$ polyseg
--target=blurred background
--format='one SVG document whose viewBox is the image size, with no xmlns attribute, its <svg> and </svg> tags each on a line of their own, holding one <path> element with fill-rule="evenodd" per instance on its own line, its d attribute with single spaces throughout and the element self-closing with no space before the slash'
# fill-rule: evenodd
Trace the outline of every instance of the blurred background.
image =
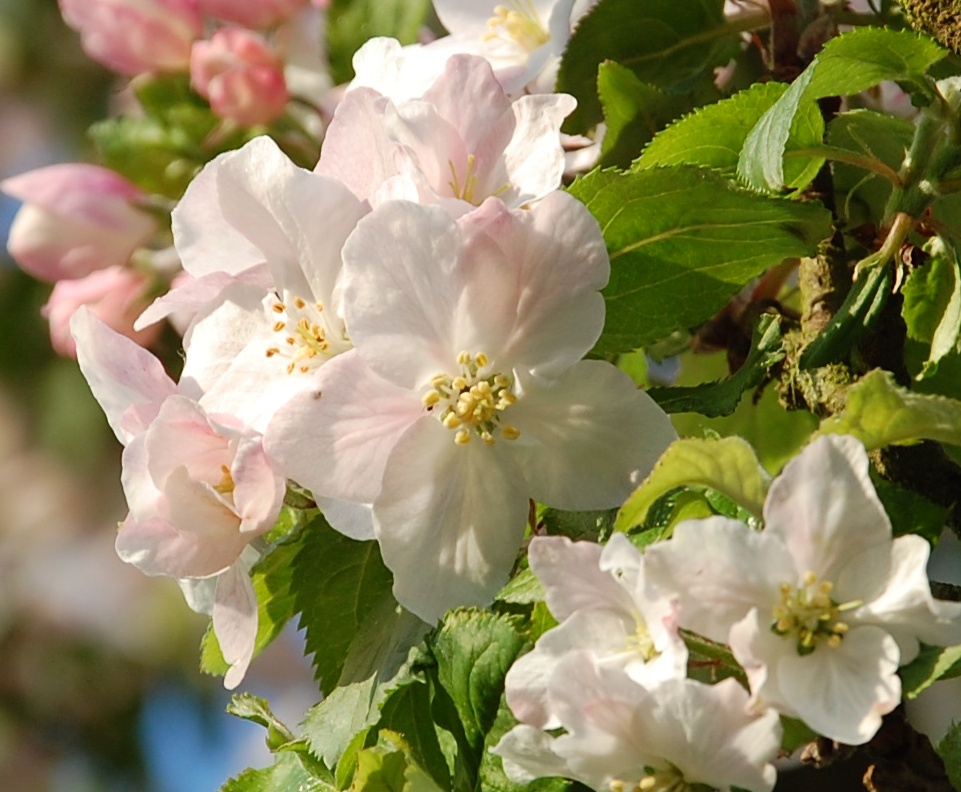
<svg viewBox="0 0 961 792">
<path fill-rule="evenodd" d="M 0 790 L 11 792 L 212 792 L 241 769 L 270 762 L 261 729 L 224 713 L 229 698 L 219 679 L 198 672 L 198 647 L 207 619 L 188 610 L 174 581 L 148 578 L 116 558 L 113 532 L 126 513 L 119 481 L 120 448 L 73 360 L 58 358 L 50 348 L 47 324 L 39 313 L 52 288 L 23 274 L 7 256 L 0 244 Z M 108 113 L 116 88 L 113 75 L 81 52 L 78 35 L 64 25 L 55 0 L 0 0 L 0 179 L 58 161 L 96 161 L 84 130 Z M 245 689 L 270 699 L 276 713 L 294 725 L 318 696 L 296 632 L 272 645 L 246 678 Z M 0 240 L 5 240 L 17 203 L 0 194 Z"/>
</svg>

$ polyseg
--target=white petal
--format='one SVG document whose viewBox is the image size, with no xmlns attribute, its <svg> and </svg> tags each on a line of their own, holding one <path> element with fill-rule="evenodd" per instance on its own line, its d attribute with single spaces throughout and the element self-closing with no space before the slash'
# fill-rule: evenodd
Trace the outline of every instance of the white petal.
<svg viewBox="0 0 961 792">
<path fill-rule="evenodd" d="M 776 670 L 778 676 L 791 682 L 780 686 L 788 703 L 811 728 L 827 737 L 851 745 L 860 745 L 871 739 L 881 725 L 881 717 L 894 709 L 900 701 L 901 687 L 896 671 L 899 663 L 899 652 L 895 640 L 882 629 L 869 626 L 852 628 L 836 649 L 821 645 L 812 653 L 802 657 L 795 653 L 781 658 Z"/>
<path fill-rule="evenodd" d="M 238 561 L 218 577 L 212 616 L 214 629 L 224 660 L 231 666 L 224 678 L 224 688 L 234 689 L 243 679 L 254 652 L 258 620 L 258 605 L 251 581 L 245 568 Z"/>
<path fill-rule="evenodd" d="M 860 624 L 875 624 L 893 636 L 900 647 L 902 665 L 908 663 L 917 655 L 920 641 L 930 645 L 948 646 L 961 643 L 961 603 L 936 600 L 932 597 L 927 571 L 929 545 L 921 536 L 911 535 L 897 538 L 888 546 L 881 545 L 857 556 L 842 570 L 836 589 L 840 601 L 859 600 L 865 604 L 850 613 L 850 621 Z"/>
<path fill-rule="evenodd" d="M 594 542 L 573 542 L 565 537 L 534 537 L 528 547 L 529 565 L 546 588 L 546 603 L 554 617 L 561 621 L 580 609 L 621 608 L 629 612 L 634 603 L 625 588 L 618 583 L 610 573 L 598 568 L 603 548 Z"/>
<path fill-rule="evenodd" d="M 537 778 L 556 776 L 569 776 L 570 772 L 565 762 L 552 751 L 552 744 L 554 738 L 539 729 L 522 724 L 515 727 L 502 737 L 496 746 L 489 750 L 502 758 L 505 773 L 510 780 L 519 783 L 526 783 Z"/>
<path fill-rule="evenodd" d="M 780 539 L 765 532 L 757 533 L 742 523 L 721 516 L 708 519 L 684 521 L 675 526 L 672 538 L 649 547 L 645 553 L 645 572 L 651 583 L 678 598 L 680 625 L 718 641 L 727 642 L 729 629 L 756 607 L 764 618 L 771 615 L 780 595 L 779 587 L 782 582 L 795 582 L 796 576 L 792 561 Z"/>
<path fill-rule="evenodd" d="M 487 605 L 506 581 L 523 537 L 529 506 L 528 498 L 518 487 L 523 477 L 499 443 L 489 447 L 475 439 L 464 447 L 454 443 L 453 433 L 431 418 L 416 422 L 395 445 L 385 469 L 382 491 L 374 504 L 375 529 L 385 563 L 395 576 L 394 593 L 399 603 L 427 622 L 433 622 L 451 607 L 466 605 Z"/>
<path fill-rule="evenodd" d="M 892 527 L 868 477 L 868 459 L 863 447 L 854 437 L 839 435 L 826 435 L 817 439 L 786 465 L 781 474 L 773 481 L 764 506 L 765 531 L 782 536 L 795 560 L 800 576 L 811 570 L 819 577 L 834 581 L 846 562 L 876 544 L 890 541 Z"/>
<path fill-rule="evenodd" d="M 518 381 L 521 391 L 517 403 L 504 412 L 505 420 L 520 429 L 520 437 L 509 444 L 524 470 L 534 499 L 558 508 L 572 510 L 609 508 L 620 505 L 647 474 L 676 435 L 667 415 L 621 371 L 604 361 L 581 361 L 551 381 L 518 372 Z"/>
<path fill-rule="evenodd" d="M 331 360 L 320 369 L 312 390 L 295 395 L 276 415 L 266 429 L 264 441 L 269 457 L 285 474 L 318 496 L 370 504 L 378 496 L 387 459 L 398 439 L 414 422 L 422 418 L 437 423 L 427 416 L 422 405 L 415 395 L 379 377 L 366 367 L 355 349 Z"/>
</svg>

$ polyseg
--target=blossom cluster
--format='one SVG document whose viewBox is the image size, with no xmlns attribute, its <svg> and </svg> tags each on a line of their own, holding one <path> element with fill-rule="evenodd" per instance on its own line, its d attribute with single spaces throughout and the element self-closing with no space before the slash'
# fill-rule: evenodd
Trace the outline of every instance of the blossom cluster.
<svg viewBox="0 0 961 792">
<path fill-rule="evenodd" d="M 892 538 L 890 522 L 868 477 L 868 458 L 861 443 L 847 435 L 826 435 L 809 444 L 772 483 L 765 505 L 763 531 L 723 516 L 679 522 L 670 540 L 653 544 L 642 554 L 619 533 L 605 547 L 554 537 L 535 538 L 528 549 L 531 568 L 545 586 L 547 605 L 561 624 L 543 634 L 532 651 L 513 665 L 506 679 L 507 702 L 520 722 L 496 747 L 510 776 L 520 782 L 549 774 L 579 779 L 595 789 L 668 790 L 704 784 L 725 789 L 771 790 L 776 775 L 772 764 L 782 740 L 779 716 L 798 718 L 821 735 L 853 746 L 868 742 L 902 697 L 897 669 L 917 657 L 920 642 L 947 646 L 961 641 L 961 604 L 933 599 L 926 574 L 929 545 L 916 534 Z M 688 656 L 680 628 L 730 646 L 746 677 L 749 693 L 731 677 L 711 686 L 686 677 Z"/>
<path fill-rule="evenodd" d="M 278 517 L 286 478 L 308 488 L 334 527 L 354 539 L 377 539 L 399 604 L 429 622 L 456 605 L 486 605 L 508 577 L 526 528 L 531 499 L 565 509 L 607 509 L 622 502 L 676 435 L 666 415 L 622 372 L 604 361 L 582 360 L 602 331 L 609 262 L 599 226 L 584 206 L 559 189 L 564 166 L 559 127 L 574 102 L 565 95 L 507 96 L 486 59 L 462 54 L 445 59 L 442 72 L 421 97 L 396 101 L 367 86 L 349 91 L 332 120 L 319 162 L 312 172 L 295 166 L 267 136 L 217 157 L 196 177 L 172 214 L 174 244 L 186 275 L 137 320 L 140 329 L 174 313 L 185 323 L 183 373 L 174 385 L 152 356 L 81 311 L 72 323 L 81 367 L 125 448 L 123 481 L 130 512 L 116 540 L 121 557 L 148 572 L 185 580 L 192 601 L 211 609 L 216 636 L 232 669 L 226 684 L 236 685 L 250 660 L 256 633 L 256 603 L 247 570 L 250 551 Z"/>
</svg>

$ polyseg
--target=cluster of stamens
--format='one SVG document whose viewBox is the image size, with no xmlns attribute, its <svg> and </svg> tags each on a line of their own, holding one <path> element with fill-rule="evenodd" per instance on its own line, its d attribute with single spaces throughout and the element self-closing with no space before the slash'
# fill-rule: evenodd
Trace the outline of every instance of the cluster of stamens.
<svg viewBox="0 0 961 792">
<path fill-rule="evenodd" d="M 483 37 L 484 41 L 505 37 L 515 42 L 528 52 L 532 52 L 549 40 L 549 36 L 538 19 L 537 14 L 529 0 L 512 0 L 506 5 L 497 5 L 493 11 L 493 15 L 487 22 L 488 30 Z"/>
<path fill-rule="evenodd" d="M 639 614 L 635 615 L 636 623 L 635 632 L 627 636 L 626 644 L 628 651 L 638 654 L 647 662 L 657 657 L 659 653 L 655 646 L 654 641 L 651 635 L 645 620 Z"/>
<path fill-rule="evenodd" d="M 840 605 L 831 598 L 833 584 L 829 581 L 819 581 L 814 572 L 807 572 L 800 587 L 795 587 L 787 583 L 780 585 L 781 599 L 774 609 L 771 630 L 779 636 L 795 638 L 799 655 L 811 654 L 821 642 L 832 648 L 838 647 L 849 628 L 848 624 L 839 620 L 841 612 L 857 606 L 857 602 Z"/>
<path fill-rule="evenodd" d="M 610 792 L 692 792 L 701 788 L 701 785 L 687 783 L 678 769 L 671 764 L 661 769 L 646 767 L 644 771 L 646 775 L 635 782 L 618 779 L 614 779 L 609 782 Z"/>
<path fill-rule="evenodd" d="M 452 177 L 452 179 L 449 185 L 454 196 L 473 204 L 474 193 L 477 183 L 477 177 L 474 172 L 475 158 L 474 154 L 469 154 L 467 160 L 467 166 L 463 185 L 461 185 L 454 163 L 449 160 L 449 165 Z"/>
<path fill-rule="evenodd" d="M 501 413 L 516 402 L 511 379 L 501 374 L 482 376 L 481 372 L 489 365 L 488 356 L 481 352 L 474 356 L 465 351 L 458 354 L 457 361 L 462 373 L 453 377 L 447 374 L 440 374 L 432 378 L 429 389 L 422 398 L 423 405 L 438 417 L 445 427 L 454 431 L 454 441 L 460 445 L 466 445 L 476 434 L 485 444 L 492 445 L 495 441 L 495 433 L 507 440 L 517 439 L 521 432 L 513 425 L 501 422 Z"/>
<path fill-rule="evenodd" d="M 235 488 L 235 484 L 230 469 L 225 465 L 221 465 L 222 476 L 220 482 L 212 487 L 213 489 L 221 495 L 231 495 Z"/>
<path fill-rule="evenodd" d="M 271 311 L 278 316 L 271 327 L 274 332 L 283 335 L 283 343 L 266 349 L 266 357 L 281 356 L 288 360 L 286 370 L 289 375 L 295 372 L 308 373 L 319 363 L 333 354 L 327 328 L 321 316 L 325 308 L 320 301 L 311 304 L 299 297 L 295 297 L 290 305 L 279 300 L 271 305 Z"/>
</svg>

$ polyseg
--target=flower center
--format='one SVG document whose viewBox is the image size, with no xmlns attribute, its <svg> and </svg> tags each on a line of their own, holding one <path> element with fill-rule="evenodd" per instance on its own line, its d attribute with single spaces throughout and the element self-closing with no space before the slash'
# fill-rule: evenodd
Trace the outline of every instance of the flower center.
<svg viewBox="0 0 961 792">
<path fill-rule="evenodd" d="M 270 305 L 270 315 L 273 320 L 271 330 L 281 338 L 280 343 L 265 350 L 267 357 L 279 356 L 287 361 L 286 370 L 288 374 L 310 372 L 323 362 L 348 348 L 349 342 L 345 332 L 331 332 L 322 302 L 309 303 L 297 295 L 285 302 L 278 299 Z"/>
<path fill-rule="evenodd" d="M 485 371 L 489 364 L 489 357 L 481 351 L 474 356 L 465 351 L 456 356 L 461 374 L 452 377 L 447 374 L 438 374 L 430 380 L 430 389 L 423 395 L 422 402 L 427 409 L 437 416 L 443 425 L 455 432 L 454 441 L 460 445 L 466 445 L 476 434 L 485 444 L 492 445 L 495 441 L 495 434 L 512 441 L 521 434 L 515 426 L 501 422 L 501 413 L 516 402 L 512 379 L 502 374 L 491 374 Z"/>
<path fill-rule="evenodd" d="M 477 183 L 477 177 L 474 172 L 475 156 L 471 153 L 467 159 L 467 166 L 463 185 L 461 185 L 457 171 L 453 162 L 449 161 L 452 180 L 448 183 L 455 197 L 473 204 L 474 193 Z"/>
<path fill-rule="evenodd" d="M 802 585 L 796 588 L 787 583 L 780 584 L 781 599 L 773 611 L 772 631 L 779 636 L 796 639 L 798 655 L 811 654 L 822 641 L 832 648 L 838 647 L 849 628 L 848 624 L 840 620 L 841 613 L 861 604 L 856 601 L 840 605 L 830 597 L 834 586 L 830 581 L 819 581 L 816 575 L 809 571 L 804 577 Z"/>
<path fill-rule="evenodd" d="M 212 487 L 214 490 L 222 495 L 231 495 L 236 487 L 229 468 L 225 465 L 221 465 L 222 476 L 220 482 Z"/>
<path fill-rule="evenodd" d="M 692 784 L 686 781 L 680 770 L 668 763 L 664 768 L 658 769 L 647 767 L 643 768 L 645 775 L 636 782 L 613 779 L 609 784 L 611 792 L 698 792 L 703 789 L 710 789 L 700 784 Z"/>
<path fill-rule="evenodd" d="M 550 37 L 542 25 L 530 0 L 508 0 L 507 5 L 497 5 L 493 11 L 493 15 L 487 22 L 488 29 L 483 37 L 484 41 L 500 38 L 505 38 L 515 42 L 526 51 L 531 52 L 547 42 Z"/>
<path fill-rule="evenodd" d="M 659 655 L 655 645 L 645 620 L 638 614 L 635 615 L 636 623 L 635 632 L 627 636 L 626 644 L 629 652 L 639 654 L 647 663 Z"/>
</svg>

